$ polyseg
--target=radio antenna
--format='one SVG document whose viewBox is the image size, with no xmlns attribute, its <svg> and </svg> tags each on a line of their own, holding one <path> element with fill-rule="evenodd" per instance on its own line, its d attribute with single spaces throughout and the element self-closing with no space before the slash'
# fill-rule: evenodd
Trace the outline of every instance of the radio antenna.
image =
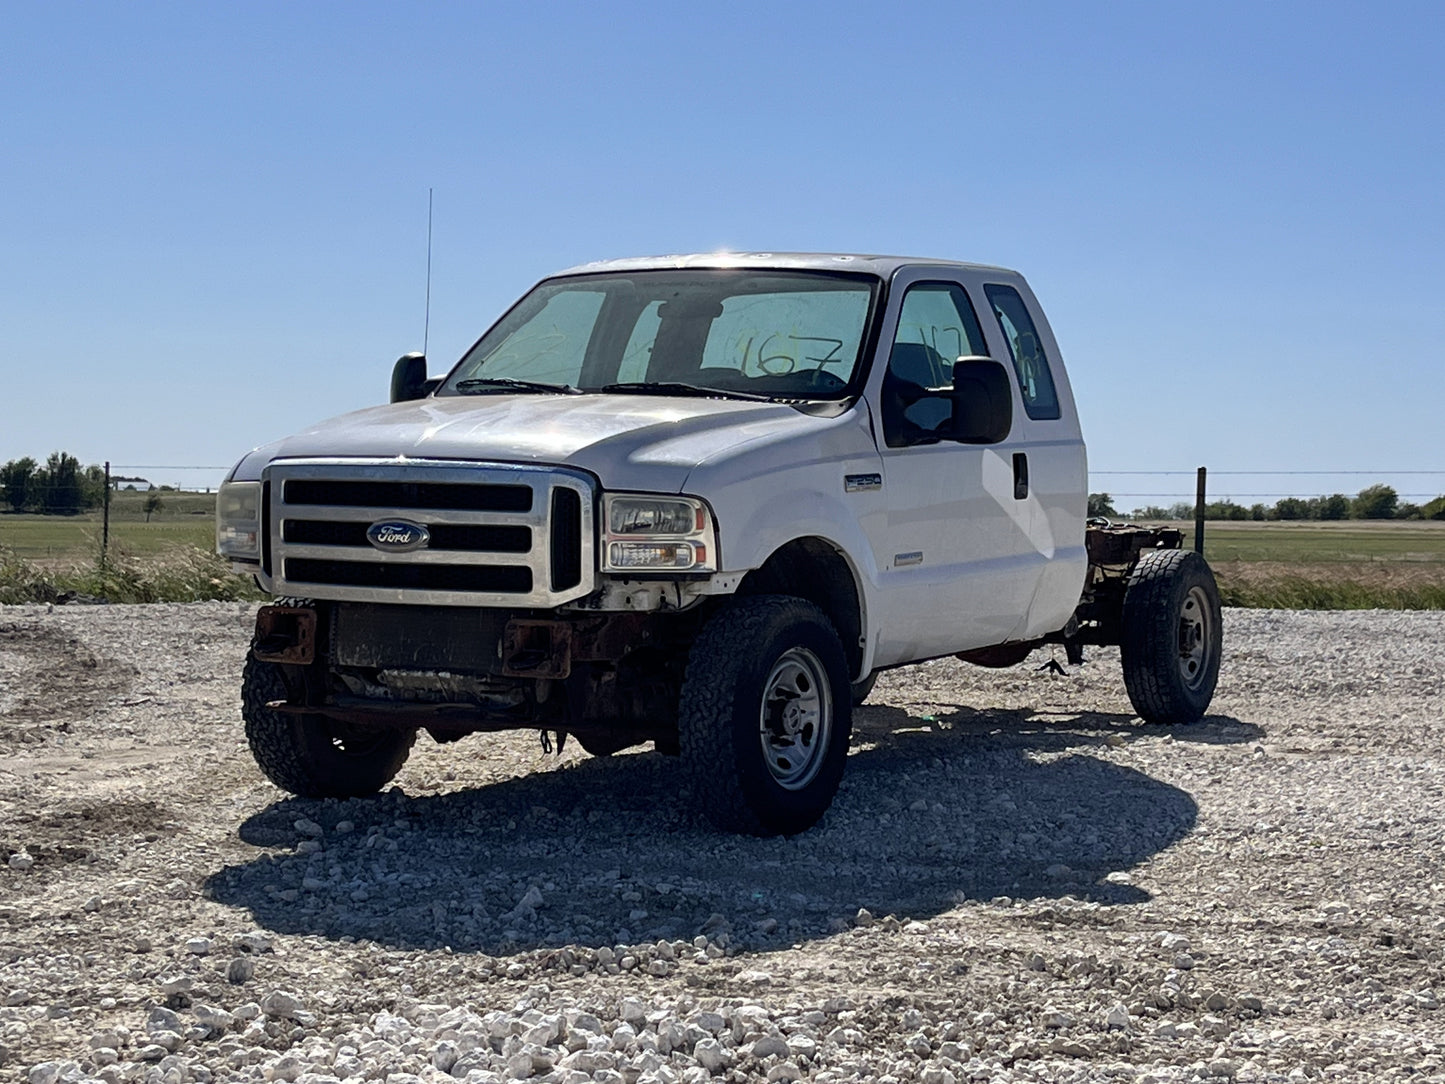
<svg viewBox="0 0 1445 1084">
<path fill-rule="evenodd" d="M 429 186 L 428 193 L 428 214 L 426 280 L 423 356 L 427 353 L 429 334 L 430 289 L 432 254 L 433 189 Z"/>
</svg>

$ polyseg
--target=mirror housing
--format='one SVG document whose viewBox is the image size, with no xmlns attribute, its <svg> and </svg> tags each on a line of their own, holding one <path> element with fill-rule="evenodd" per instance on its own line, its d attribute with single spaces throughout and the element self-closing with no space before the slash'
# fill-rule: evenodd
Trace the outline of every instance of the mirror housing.
<svg viewBox="0 0 1445 1084">
<path fill-rule="evenodd" d="M 1006 439 L 1011 431 L 1013 402 L 1011 381 L 1005 366 L 990 357 L 972 355 L 958 358 L 953 367 L 953 385 L 950 395 L 953 406 L 950 438 L 961 443 L 978 444 L 996 444 Z"/>
<path fill-rule="evenodd" d="M 437 385 L 427 380 L 427 361 L 424 354 L 414 352 L 401 356 L 394 365 L 391 378 L 390 393 L 390 402 L 395 403 L 422 398 Z"/>
</svg>

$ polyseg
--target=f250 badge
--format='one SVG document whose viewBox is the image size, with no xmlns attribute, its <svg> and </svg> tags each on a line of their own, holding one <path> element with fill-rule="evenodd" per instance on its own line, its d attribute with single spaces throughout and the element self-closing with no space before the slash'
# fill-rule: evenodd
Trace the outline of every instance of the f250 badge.
<svg viewBox="0 0 1445 1084">
<path fill-rule="evenodd" d="M 384 552 L 407 552 L 425 547 L 430 539 L 430 532 L 422 525 L 400 520 L 386 520 L 371 524 L 366 531 L 366 537 L 373 547 Z"/>
</svg>

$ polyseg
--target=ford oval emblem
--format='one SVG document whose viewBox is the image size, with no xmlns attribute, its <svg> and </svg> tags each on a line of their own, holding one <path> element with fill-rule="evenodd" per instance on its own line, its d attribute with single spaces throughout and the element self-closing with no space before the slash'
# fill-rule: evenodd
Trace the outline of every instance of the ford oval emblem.
<svg viewBox="0 0 1445 1084">
<path fill-rule="evenodd" d="M 385 520 L 371 524 L 366 531 L 367 539 L 373 547 L 384 552 L 408 552 L 425 547 L 430 539 L 430 534 L 426 527 L 415 523 L 399 520 Z"/>
</svg>

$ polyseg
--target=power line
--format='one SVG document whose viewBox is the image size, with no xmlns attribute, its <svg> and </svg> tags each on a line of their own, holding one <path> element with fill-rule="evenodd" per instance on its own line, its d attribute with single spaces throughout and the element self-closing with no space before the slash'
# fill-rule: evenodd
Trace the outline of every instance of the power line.
<svg viewBox="0 0 1445 1084">
<path fill-rule="evenodd" d="M 1252 476 L 1257 477 L 1310 476 L 1320 477 L 1351 476 L 1423 476 L 1445 477 L 1445 470 L 1431 471 L 1414 470 L 1340 471 L 1222 471 L 1212 470 L 1208 473 L 1210 478 Z M 212 465 L 185 463 L 113 463 L 110 470 L 139 471 L 229 471 L 232 464 L 216 467 Z M 1113 477 L 1131 475 L 1138 476 L 1195 476 L 1195 470 L 1123 471 L 1103 471 L 1090 468 L 1090 473 Z"/>
<path fill-rule="evenodd" d="M 1294 498 L 1341 496 L 1349 498 L 1350 494 L 1340 494 L 1262 493 L 1240 493 L 1226 492 L 1216 500 L 1233 500 L 1237 498 L 1273 498 L 1277 499 Z M 1109 497 L 1168 497 L 1193 496 L 1181 490 L 1166 492 L 1140 493 L 1110 493 Z M 1432 492 L 1426 493 L 1396 493 L 1397 498 L 1418 499 L 1432 499 L 1440 494 Z"/>
<path fill-rule="evenodd" d="M 1227 476 L 1276 476 L 1295 475 L 1320 476 L 1358 475 L 1362 476 L 1405 475 L 1445 476 L 1445 470 L 1338 470 L 1221 470 L 1209 469 L 1208 477 Z M 1192 477 L 1197 473 L 1195 469 L 1185 470 L 1097 470 L 1090 468 L 1089 474 L 1114 476 L 1129 475 L 1154 476 L 1171 475 L 1186 475 Z"/>
</svg>

